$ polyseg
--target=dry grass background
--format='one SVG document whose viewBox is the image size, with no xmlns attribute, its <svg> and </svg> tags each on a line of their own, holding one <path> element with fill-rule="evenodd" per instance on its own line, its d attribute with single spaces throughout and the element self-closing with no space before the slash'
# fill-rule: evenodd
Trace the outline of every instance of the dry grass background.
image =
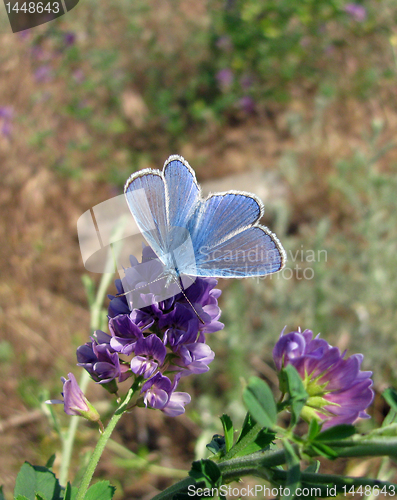
<svg viewBox="0 0 397 500">
<path fill-rule="evenodd" d="M 88 98 L 96 111 L 96 121 L 120 118 L 126 126 L 114 145 L 107 132 L 68 115 L 64 110 L 73 92 L 62 72 L 46 83 L 36 81 L 34 74 L 36 62 L 32 59 L 29 43 L 15 35 L 3 34 L 0 38 L 0 105 L 14 107 L 13 131 L 10 137 L 0 137 L 0 338 L 11 347 L 10 353 L 2 356 L 0 368 L 0 481 L 10 493 L 17 471 L 25 459 L 41 465 L 54 450 L 55 439 L 48 421 L 37 411 L 40 388 L 45 387 L 54 396 L 60 389 L 59 376 L 75 370 L 75 348 L 86 341 L 90 320 L 81 276 L 84 272 L 77 239 L 76 221 L 84 211 L 122 191 L 111 179 L 115 170 L 126 176 L 131 173 L 129 150 L 140 151 L 138 166 L 158 168 L 169 154 L 180 153 L 195 167 L 200 181 L 259 170 L 277 173 L 288 152 L 299 166 L 289 181 L 284 201 L 290 212 L 289 232 L 304 234 L 305 227 L 327 215 L 335 226 L 348 231 L 350 212 L 338 194 L 329 190 L 326 178 L 335 171 L 335 158 L 349 157 L 357 148 L 366 149 L 373 119 L 384 122 L 379 147 L 395 140 L 397 129 L 397 92 L 394 82 L 379 82 L 376 92 L 365 100 L 347 93 L 322 106 L 311 90 L 296 86 L 287 105 L 267 103 L 254 115 L 189 135 L 183 141 L 171 140 L 160 133 L 155 118 L 141 121 L 147 114 L 138 86 L 124 89 L 119 106 L 100 111 L 109 98 L 109 90 L 99 84 Z M 186 468 L 193 457 L 195 440 L 200 434 L 200 427 L 188 417 L 172 420 L 155 413 L 140 410 L 124 422 L 115 438 L 136 450 L 141 444 L 164 466 Z M 177 15 L 168 3 L 158 6 L 151 2 L 152 9 L 143 13 L 146 37 L 155 31 L 164 51 L 182 49 L 190 35 L 186 19 L 205 29 L 208 24 L 208 13 L 198 2 L 188 2 Z M 150 62 L 140 45 L 128 48 L 123 45 L 123 19 L 109 7 L 100 13 L 87 7 L 80 21 L 81 25 L 90 20 L 89 29 L 108 18 L 94 38 L 97 51 L 111 42 L 114 48 L 120 46 L 121 66 L 128 72 L 130 52 L 136 50 L 135 59 L 144 62 L 136 71 L 143 74 Z M 113 454 L 107 452 L 97 473 L 121 482 L 125 498 L 145 498 L 169 484 L 169 479 L 143 473 L 132 482 L 114 465 Z M 368 52 L 360 54 L 361 47 L 340 51 L 324 70 L 337 73 L 339 88 L 348 87 L 349 79 Z M 374 48 L 370 55 L 377 65 L 391 66 L 396 71 L 388 41 L 379 36 L 373 39 Z M 95 431 L 83 424 L 77 438 L 82 451 L 89 450 L 95 439 Z M 372 460 L 348 465 L 351 473 L 368 474 L 376 470 L 379 462 Z M 379 161 L 380 169 L 386 172 L 396 171 L 397 149 L 392 149 Z M 181 63 L 188 71 L 195 62 L 188 49 L 180 51 Z M 107 399 L 93 383 L 87 396 L 94 401 Z M 59 29 L 83 28 L 72 24 L 77 18 L 59 20 Z M 70 149 L 72 141 L 89 144 L 86 148 Z M 100 72 L 82 60 L 83 71 Z M 72 166 L 69 172 L 57 167 L 65 161 Z M 62 53 L 51 64 L 61 67 Z M 47 26 L 35 28 L 45 36 Z M 82 37 L 82 47 L 93 42 Z M 51 39 L 43 44 L 51 49 Z"/>
</svg>

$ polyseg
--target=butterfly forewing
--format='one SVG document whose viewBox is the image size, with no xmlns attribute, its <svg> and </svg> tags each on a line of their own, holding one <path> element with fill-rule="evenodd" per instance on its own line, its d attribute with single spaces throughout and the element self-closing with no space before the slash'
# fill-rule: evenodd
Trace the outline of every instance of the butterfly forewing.
<svg viewBox="0 0 397 500">
<path fill-rule="evenodd" d="M 194 242 L 195 249 L 197 252 L 202 244 L 206 245 L 215 246 L 256 223 L 262 215 L 263 207 L 257 199 L 251 196 L 242 193 L 230 192 L 213 194 L 201 203 L 189 224 L 189 228 Z"/>
<path fill-rule="evenodd" d="M 167 217 L 169 228 L 179 227 L 187 229 L 188 222 L 192 217 L 200 198 L 200 190 L 196 180 L 194 172 L 190 166 L 176 157 L 171 157 L 167 161 L 164 167 L 164 174 L 167 204 Z"/>
</svg>

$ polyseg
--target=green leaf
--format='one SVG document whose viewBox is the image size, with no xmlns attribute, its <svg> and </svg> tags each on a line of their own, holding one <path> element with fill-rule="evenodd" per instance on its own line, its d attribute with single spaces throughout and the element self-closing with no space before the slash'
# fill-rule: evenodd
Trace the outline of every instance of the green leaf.
<svg viewBox="0 0 397 500">
<path fill-rule="evenodd" d="M 314 461 L 310 463 L 308 467 L 305 470 L 304 468 L 304 472 L 311 473 L 316 473 L 319 471 L 320 467 L 320 463 L 318 460 L 314 460 Z"/>
<path fill-rule="evenodd" d="M 227 452 L 230 450 L 233 445 L 234 435 L 234 430 L 231 418 L 228 415 L 224 414 L 220 417 L 221 420 L 224 432 L 226 451 Z"/>
<path fill-rule="evenodd" d="M 237 440 L 237 444 L 238 443 L 248 434 L 255 425 L 256 423 L 249 412 L 247 412 L 243 424 L 240 434 Z"/>
<path fill-rule="evenodd" d="M 277 409 L 272 392 L 267 384 L 262 380 L 256 377 L 251 377 L 248 384 L 243 393 L 243 398 L 246 405 L 254 420 L 263 427 L 271 428 L 276 424 L 277 416 Z"/>
<path fill-rule="evenodd" d="M 292 398 L 302 398 L 304 399 L 308 397 L 308 395 L 305 389 L 301 378 L 299 374 L 294 366 L 289 363 L 282 371 L 286 378 L 288 391 Z"/>
<path fill-rule="evenodd" d="M 340 440 L 345 439 L 350 437 L 356 433 L 355 427 L 351 425 L 345 424 L 341 424 L 327 429 L 316 436 L 315 440 L 316 442 L 321 441 L 327 441 Z"/>
<path fill-rule="evenodd" d="M 17 495 L 19 496 L 15 497 L 15 500 L 29 500 L 26 496 L 22 495 Z"/>
<path fill-rule="evenodd" d="M 78 490 L 78 488 L 74 486 L 71 486 L 70 482 L 68 482 L 64 492 L 63 500 L 74 500 L 76 497 Z"/>
<path fill-rule="evenodd" d="M 59 500 L 61 488 L 58 481 L 53 472 L 44 467 L 37 466 L 33 466 L 26 461 L 21 468 L 18 474 L 14 491 L 14 497 L 18 497 L 18 495 L 24 496 L 29 500 L 36 500 L 37 493 L 46 500 Z"/>
<path fill-rule="evenodd" d="M 250 443 L 239 452 L 234 457 L 244 456 L 268 448 L 269 446 L 275 438 L 275 433 L 268 429 L 264 428 L 259 431 L 253 442 Z"/>
<path fill-rule="evenodd" d="M 3 491 L 3 486 L 0 486 L 0 500 L 5 500 L 4 494 Z"/>
<path fill-rule="evenodd" d="M 291 444 L 287 440 L 283 440 L 283 445 L 286 455 L 286 461 L 288 466 L 287 475 L 285 486 L 289 488 L 289 495 L 283 495 L 282 500 L 292 500 L 295 496 L 296 490 L 300 484 L 300 461 L 293 448 Z"/>
<path fill-rule="evenodd" d="M 319 455 L 332 460 L 336 458 L 338 458 L 338 456 L 337 452 L 333 450 L 333 449 L 321 442 L 313 441 L 315 442 L 311 443 L 311 447 L 315 453 Z"/>
<path fill-rule="evenodd" d="M 315 418 L 313 418 L 310 422 L 309 426 L 308 435 L 308 439 L 311 440 L 312 440 L 319 434 L 320 430 L 320 426 Z"/>
<path fill-rule="evenodd" d="M 392 409 L 391 408 L 389 412 L 386 416 L 382 423 L 381 427 L 386 427 L 392 424 L 396 424 L 397 422 L 397 412 Z"/>
<path fill-rule="evenodd" d="M 305 389 L 301 378 L 294 366 L 289 364 L 281 370 L 280 375 L 281 384 L 286 389 L 290 396 L 290 400 L 289 402 L 292 416 L 291 421 L 291 426 L 294 427 L 297 423 L 302 409 L 306 402 L 308 395 Z"/>
<path fill-rule="evenodd" d="M 110 482 L 106 480 L 107 481 L 101 481 L 96 483 L 89 488 L 83 500 L 112 500 L 116 488 L 110 485 Z"/>
<path fill-rule="evenodd" d="M 397 391 L 391 387 L 382 392 L 382 396 L 394 411 L 397 411 Z"/>
<path fill-rule="evenodd" d="M 53 465 L 55 461 L 56 456 L 54 453 L 48 460 L 45 466 L 46 468 L 51 469 L 52 469 Z"/>
<path fill-rule="evenodd" d="M 206 445 L 206 447 L 209 451 L 215 455 L 216 454 L 220 451 L 225 449 L 225 437 L 217 434 L 215 434 L 212 439 L 210 443 Z"/>
<path fill-rule="evenodd" d="M 193 478 L 197 482 L 203 482 L 207 488 L 219 487 L 222 483 L 222 476 L 219 468 L 216 463 L 208 459 L 202 459 L 202 460 L 193 462 L 191 470 L 189 472 L 189 476 Z"/>
</svg>

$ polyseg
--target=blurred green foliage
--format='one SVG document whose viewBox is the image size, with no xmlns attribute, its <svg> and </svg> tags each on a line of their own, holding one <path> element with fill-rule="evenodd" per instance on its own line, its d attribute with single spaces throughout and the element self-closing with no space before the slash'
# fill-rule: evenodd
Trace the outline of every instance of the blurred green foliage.
<svg viewBox="0 0 397 500">
<path fill-rule="evenodd" d="M 337 198 L 343 218 L 337 222 L 327 217 L 303 226 L 299 232 L 289 233 L 291 212 L 281 205 L 276 213 L 273 227 L 286 249 L 288 259 L 285 270 L 257 281 L 250 279 L 236 281 L 225 293 L 222 319 L 226 325 L 226 330 L 214 340 L 215 350 L 220 349 L 220 357 L 215 359 L 214 369 L 228 369 L 230 386 L 228 400 L 232 400 L 239 388 L 238 379 L 241 373 L 249 373 L 253 366 L 258 369 L 258 360 L 266 361 L 273 368 L 271 351 L 283 328 L 288 332 L 299 328 L 312 330 L 315 335 L 319 333 L 330 342 L 342 349 L 347 348 L 349 355 L 359 352 L 364 354 L 364 369 L 374 370 L 375 383 L 397 383 L 397 376 L 395 330 L 397 322 L 397 289 L 397 228 L 396 223 L 397 203 L 397 180 L 394 169 L 381 170 L 379 163 L 385 154 L 397 145 L 391 142 L 381 146 L 379 139 L 383 124 L 375 121 L 365 149 L 357 149 L 351 156 L 335 159 L 334 169 L 327 179 L 327 190 Z M 294 178 L 301 167 L 298 161 L 290 159 L 289 166 L 297 172 L 288 171 L 288 176 Z M 227 359 L 222 358 L 222 342 L 227 342 Z"/>
<path fill-rule="evenodd" d="M 87 125 L 95 140 L 110 146 L 102 155 L 122 169 L 132 161 L 139 169 L 146 161 L 139 156 L 145 151 L 140 142 L 177 145 L 199 133 L 210 134 L 226 121 L 243 119 L 273 103 L 285 104 L 291 97 L 292 83 L 311 95 L 319 92 L 327 97 L 348 91 L 368 99 L 381 78 L 394 78 L 394 71 L 379 68 L 376 61 L 357 59 L 357 66 L 347 82 L 338 82 L 344 75 L 338 75 L 340 58 L 345 50 L 353 54 L 359 44 L 364 53 L 376 48 L 378 33 L 385 39 L 392 33 L 393 14 L 388 18 L 390 8 L 385 1 L 377 11 L 375 5 L 358 2 L 352 5 L 361 10 L 361 17 L 346 11 L 346 2 L 339 0 L 275 0 L 264 2 L 253 0 L 229 0 L 225 2 L 214 2 L 203 16 L 205 23 L 194 22 L 175 1 L 175 19 L 170 12 L 163 15 L 163 24 L 170 24 L 168 33 L 155 17 L 154 9 L 145 2 L 122 2 L 110 6 L 101 1 L 94 17 L 92 2 L 79 6 L 79 24 L 68 27 L 64 20 L 55 21 L 28 41 L 33 53 L 33 69 L 43 88 L 42 99 L 52 98 L 45 94 L 46 79 L 57 78 L 64 82 L 64 95 L 58 112 Z M 122 93 L 132 89 L 138 101 L 137 119 L 131 118 L 138 139 L 132 152 L 127 145 L 130 135 L 131 116 L 126 116 Z M 36 131 L 30 142 L 42 146 L 50 131 Z M 125 157 L 121 160 L 112 160 L 115 149 Z M 120 28 L 117 32 L 112 31 L 112 23 Z M 76 142 L 72 147 L 79 149 L 80 145 Z M 40 101 L 40 93 L 33 96 Z M 68 167 L 60 169 L 64 175 Z"/>
</svg>

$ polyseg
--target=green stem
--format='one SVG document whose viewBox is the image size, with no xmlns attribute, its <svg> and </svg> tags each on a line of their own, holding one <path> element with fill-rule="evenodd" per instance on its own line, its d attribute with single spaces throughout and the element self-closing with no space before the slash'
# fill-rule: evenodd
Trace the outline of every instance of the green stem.
<svg viewBox="0 0 397 500">
<path fill-rule="evenodd" d="M 70 419 L 69 428 L 63 436 L 62 443 L 62 458 L 61 462 L 59 475 L 60 479 L 59 480 L 61 485 L 66 485 L 68 478 L 69 470 L 72 454 L 75 437 L 78 426 L 80 422 L 80 418 L 76 417 Z M 83 393 L 85 393 L 90 377 L 89 373 L 84 370 L 79 381 L 79 385 Z"/>
<path fill-rule="evenodd" d="M 260 475 L 260 469 L 272 468 L 286 463 L 286 458 L 284 450 L 276 450 L 274 451 L 258 452 L 245 456 L 223 461 L 218 463 L 224 481 L 232 481 L 248 475 Z M 386 439 L 377 439 L 361 443 L 358 443 L 353 441 L 344 443 L 344 447 L 337 448 L 338 457 L 390 456 L 397 456 L 397 438 L 388 438 Z M 177 493 L 185 492 L 187 487 L 191 484 L 196 484 L 192 478 L 186 478 L 163 492 L 155 496 L 152 500 L 167 500 Z M 384 482 L 376 480 L 357 478 L 345 478 L 337 476 L 342 485 L 353 485 L 376 484 L 388 485 L 393 483 Z M 308 482 L 314 481 L 318 474 L 303 473 Z M 333 476 L 319 475 L 325 480 Z M 269 473 L 270 477 L 275 473 L 273 468 Z M 309 452 L 312 457 L 317 455 L 313 452 Z M 278 470 L 276 474 L 281 474 L 284 472 Z M 343 440 L 337 444 L 342 446 Z M 296 452 L 299 448 L 294 445 Z M 328 443 L 333 446 L 334 443 Z"/>
<path fill-rule="evenodd" d="M 382 481 L 378 479 L 364 478 L 357 477 L 341 476 L 330 474 L 307 473 L 303 471 L 300 476 L 301 482 L 305 482 L 315 484 L 325 484 L 329 486 L 335 486 L 339 487 L 344 486 L 363 486 L 367 485 L 372 486 L 395 486 L 397 484 L 386 481 Z M 285 471 L 278 469 L 272 471 L 272 477 L 277 480 L 286 480 L 288 471 Z"/>
<path fill-rule="evenodd" d="M 377 439 L 359 442 L 359 444 L 353 442 L 348 444 L 342 442 L 335 444 L 332 442 L 326 443 L 334 448 L 338 445 L 342 447 L 336 450 L 339 457 L 353 457 L 376 456 L 388 456 L 397 457 L 397 438 L 389 438 Z"/>
<path fill-rule="evenodd" d="M 102 275 L 101 279 L 94 301 L 89 304 L 91 317 L 90 326 L 91 333 L 98 329 L 102 328 L 102 319 L 101 314 L 102 308 L 108 287 L 113 279 L 113 274 L 110 270 L 113 263 L 120 251 L 120 246 L 116 244 L 113 255 L 110 251 L 107 257 L 106 268 L 107 272 Z M 60 478 L 59 480 L 61 485 L 66 485 L 69 475 L 69 469 L 71 460 L 75 437 L 80 420 L 80 418 L 71 418 L 67 432 L 62 436 L 62 456 L 60 470 Z M 79 386 L 84 394 L 90 380 L 90 375 L 84 370 L 79 382 Z M 118 241 L 124 229 L 124 222 L 116 227 L 112 236 L 114 241 Z"/>
<path fill-rule="evenodd" d="M 76 500 L 83 500 L 85 496 L 89 486 L 97 465 L 108 440 L 112 433 L 116 425 L 120 419 L 123 413 L 118 413 L 116 412 L 113 416 L 109 423 L 104 432 L 99 439 L 95 449 L 92 454 L 88 465 L 86 469 L 79 488 L 76 498 Z"/>
<path fill-rule="evenodd" d="M 136 392 L 138 384 L 135 382 L 128 392 L 124 400 L 112 417 L 104 431 L 101 435 L 91 457 L 80 484 L 78 492 L 75 500 L 84 500 L 87 491 L 93 476 L 98 463 L 108 441 L 116 425 L 124 413 L 128 409 L 128 405 Z"/>
</svg>

